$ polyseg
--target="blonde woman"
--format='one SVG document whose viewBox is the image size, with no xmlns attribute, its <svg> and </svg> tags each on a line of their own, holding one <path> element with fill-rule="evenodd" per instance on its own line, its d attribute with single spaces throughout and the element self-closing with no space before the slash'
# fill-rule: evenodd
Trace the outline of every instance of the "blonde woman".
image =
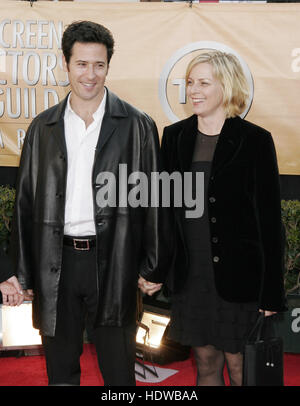
<svg viewBox="0 0 300 406">
<path fill-rule="evenodd" d="M 202 217 L 187 219 L 185 207 L 172 209 L 173 228 L 169 234 L 175 236 L 173 264 L 167 284 L 172 292 L 172 312 L 170 338 L 193 347 L 197 366 L 197 385 L 224 385 L 223 369 L 226 362 L 232 385 L 242 385 L 242 353 L 245 339 L 259 312 L 263 312 L 267 316 L 286 310 L 283 285 L 283 231 L 281 217 L 279 179 L 276 154 L 271 134 L 266 130 L 239 117 L 246 107 L 249 95 L 247 82 L 238 59 L 233 55 L 212 50 L 193 59 L 187 68 L 186 77 L 187 96 L 194 114 L 190 117 L 165 128 L 162 141 L 162 154 L 166 172 L 192 172 L 194 176 L 192 187 L 195 194 L 201 185 L 195 182 L 195 174 L 201 171 L 204 175 L 204 211 Z"/>
</svg>

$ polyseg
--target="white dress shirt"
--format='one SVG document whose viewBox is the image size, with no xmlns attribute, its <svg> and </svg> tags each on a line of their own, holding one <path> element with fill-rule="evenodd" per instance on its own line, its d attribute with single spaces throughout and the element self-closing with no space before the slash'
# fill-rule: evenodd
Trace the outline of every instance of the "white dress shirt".
<svg viewBox="0 0 300 406">
<path fill-rule="evenodd" d="M 67 149 L 68 163 L 66 192 L 65 219 L 64 234 L 71 236 L 87 236 L 96 234 L 94 218 L 94 212 L 92 186 L 92 173 L 95 151 L 105 111 L 106 97 L 106 89 L 104 96 L 97 110 L 93 115 L 94 121 L 86 128 L 85 122 L 72 110 L 70 103 L 70 95 L 68 99 L 64 117 L 65 137 Z"/>
</svg>

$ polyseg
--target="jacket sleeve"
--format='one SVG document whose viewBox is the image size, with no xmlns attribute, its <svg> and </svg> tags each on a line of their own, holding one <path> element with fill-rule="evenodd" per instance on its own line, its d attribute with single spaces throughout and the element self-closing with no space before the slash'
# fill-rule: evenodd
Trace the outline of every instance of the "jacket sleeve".
<svg viewBox="0 0 300 406">
<path fill-rule="evenodd" d="M 142 153 L 143 167 L 143 171 L 147 176 L 149 184 L 151 188 L 149 195 L 148 207 L 146 207 L 143 237 L 143 258 L 139 272 L 142 277 L 149 281 L 156 282 L 164 282 L 169 269 L 170 257 L 169 234 L 168 220 L 166 213 L 161 203 L 161 194 L 151 183 L 151 173 L 159 174 L 162 167 L 159 145 L 159 139 L 157 129 L 153 120 L 147 115 L 145 127 L 145 139 Z M 155 200 L 157 204 L 151 204 L 151 199 Z M 158 195 L 155 193 L 158 191 Z"/>
<path fill-rule="evenodd" d="M 270 133 L 264 133 L 260 138 L 261 143 L 258 155 L 256 176 L 257 188 L 257 204 L 264 258 L 264 271 L 260 299 L 260 306 L 263 310 L 286 311 L 283 275 L 284 275 L 284 246 L 285 242 L 284 235 L 284 229 L 281 217 L 281 208 L 280 185 L 278 168 L 275 148 L 272 137 Z"/>
<path fill-rule="evenodd" d="M 176 227 L 174 212 L 174 192 L 170 191 L 170 204 L 166 207 L 162 207 L 165 224 L 165 237 L 168 242 L 168 261 L 167 265 L 168 271 L 165 281 L 164 292 L 166 296 L 170 295 L 177 283 L 174 267 L 176 255 L 176 238 L 177 234 Z M 171 155 L 174 150 L 174 145 L 171 143 L 174 142 L 174 138 L 171 133 L 168 132 L 168 127 L 165 127 L 163 132 L 160 151 L 161 163 L 162 171 L 170 176 L 174 170 Z"/>
<path fill-rule="evenodd" d="M 12 276 L 14 276 L 14 273 L 12 263 L 11 263 L 9 255 L 7 253 L 3 253 L 1 256 L 1 262 L 0 279 L 0 283 L 4 282 Z"/>
<path fill-rule="evenodd" d="M 14 273 L 17 277 L 23 289 L 33 288 L 32 283 L 32 264 L 33 260 L 32 249 L 33 217 L 33 204 L 34 196 L 32 176 L 32 148 L 30 143 L 30 139 L 33 132 L 33 124 L 31 124 L 27 131 L 22 151 L 16 186 L 16 196 L 15 203 L 9 252 L 13 267 Z"/>
</svg>

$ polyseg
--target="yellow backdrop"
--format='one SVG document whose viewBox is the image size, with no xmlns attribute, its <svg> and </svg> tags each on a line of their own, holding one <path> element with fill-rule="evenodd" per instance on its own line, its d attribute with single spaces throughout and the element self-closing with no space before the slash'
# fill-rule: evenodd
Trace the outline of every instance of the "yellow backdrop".
<svg viewBox="0 0 300 406">
<path fill-rule="evenodd" d="M 195 54 L 207 48 L 223 49 L 236 53 L 243 64 L 253 90 L 253 100 L 250 110 L 245 112 L 246 118 L 266 128 L 272 132 L 276 146 L 281 174 L 300 174 L 300 112 L 300 4 L 206 4 L 189 6 L 185 3 L 88 3 L 36 2 L 31 8 L 28 2 L 6 2 L 5 9 L 1 9 L 0 26 L 0 166 L 18 166 L 21 149 L 27 127 L 35 115 L 62 99 L 68 93 L 67 78 L 62 69 L 60 42 L 64 27 L 72 21 L 86 19 L 101 23 L 111 30 L 115 38 L 116 45 L 107 80 L 108 87 L 122 98 L 151 115 L 156 122 L 161 135 L 163 127 L 190 114 L 189 106 L 185 104 L 185 89 L 182 81 L 186 65 Z"/>
</svg>

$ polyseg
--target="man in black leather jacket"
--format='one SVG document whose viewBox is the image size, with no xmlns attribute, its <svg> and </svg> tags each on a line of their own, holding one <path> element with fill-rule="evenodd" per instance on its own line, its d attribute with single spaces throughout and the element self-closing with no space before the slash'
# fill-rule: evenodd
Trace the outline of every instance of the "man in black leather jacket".
<svg viewBox="0 0 300 406">
<path fill-rule="evenodd" d="M 110 31 L 98 24 L 84 21 L 74 23 L 67 27 L 62 39 L 62 46 L 64 57 L 64 68 L 69 77 L 71 93 L 61 102 L 38 115 L 29 126 L 22 152 L 17 187 L 11 249 L 15 262 L 14 267 L 0 277 L 0 286 L 5 304 L 13 305 L 21 303 L 25 297 L 33 297 L 33 325 L 40 330 L 45 352 L 49 385 L 80 385 L 80 365 L 79 361 L 83 346 L 83 333 L 86 311 L 94 328 L 94 338 L 100 368 L 106 385 L 135 385 L 134 367 L 135 357 L 135 317 L 137 284 L 150 294 L 160 289 L 161 273 L 159 266 L 160 253 L 158 240 L 161 223 L 159 207 L 133 207 L 120 202 L 125 187 L 124 180 L 120 178 L 120 168 L 126 167 L 127 173 L 141 172 L 148 176 L 159 169 L 159 141 L 155 123 L 149 116 L 120 99 L 104 86 L 110 60 L 113 53 L 114 41 Z M 107 186 L 104 180 L 106 173 L 113 177 L 112 189 L 107 192 L 115 198 L 113 204 L 103 204 L 102 188 Z"/>
</svg>

